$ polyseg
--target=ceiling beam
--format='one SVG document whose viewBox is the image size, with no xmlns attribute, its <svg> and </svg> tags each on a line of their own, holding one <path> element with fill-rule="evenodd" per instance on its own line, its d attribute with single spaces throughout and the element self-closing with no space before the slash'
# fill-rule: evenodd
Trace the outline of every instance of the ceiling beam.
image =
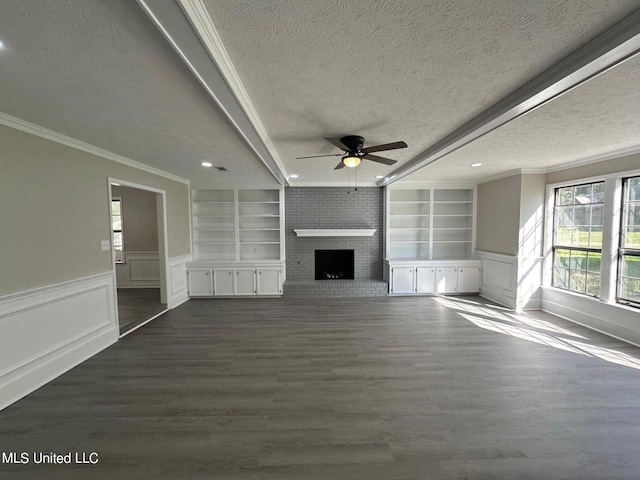
<svg viewBox="0 0 640 480">
<path fill-rule="evenodd" d="M 248 106 L 243 106 L 230 86 L 210 51 L 205 46 L 206 41 L 199 36 L 202 32 L 197 32 L 196 27 L 202 19 L 188 18 L 178 1 L 156 0 L 136 0 L 171 45 L 239 133 L 280 184 L 289 185 L 288 179 L 267 136 L 258 118 L 247 114 Z"/>
<path fill-rule="evenodd" d="M 535 78 L 513 92 L 474 118 L 441 139 L 390 173 L 376 184 L 380 186 L 389 185 L 428 165 L 499 127 L 541 106 L 629 59 L 640 52 L 640 8 L 623 20 L 596 37 Z"/>
</svg>

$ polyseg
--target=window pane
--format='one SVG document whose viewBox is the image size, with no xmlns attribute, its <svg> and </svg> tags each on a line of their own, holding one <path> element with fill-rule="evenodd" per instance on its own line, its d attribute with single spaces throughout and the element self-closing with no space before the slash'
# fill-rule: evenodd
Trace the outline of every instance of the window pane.
<svg viewBox="0 0 640 480">
<path fill-rule="evenodd" d="M 600 293 L 600 274 L 591 273 L 587 273 L 586 294 L 593 296 L 598 297 Z"/>
<path fill-rule="evenodd" d="M 592 248 L 596 248 L 600 249 L 602 246 L 602 227 L 592 227 L 589 238 L 589 242 L 588 246 Z"/>
<path fill-rule="evenodd" d="M 115 200 L 113 201 L 112 202 L 112 215 L 120 215 L 121 213 L 121 203 L 119 200 Z"/>
<path fill-rule="evenodd" d="M 570 252 L 571 251 L 562 249 L 556 249 L 554 256 L 554 264 L 556 267 L 560 267 L 569 268 Z"/>
<path fill-rule="evenodd" d="M 576 271 L 571 270 L 569 274 L 569 290 L 574 291 L 580 293 L 586 293 L 586 272 Z"/>
<path fill-rule="evenodd" d="M 591 206 L 591 222 L 590 222 L 592 226 L 596 225 L 601 226 L 603 225 L 603 205 L 601 204 L 596 204 Z"/>
<path fill-rule="evenodd" d="M 569 270 L 566 268 L 558 267 L 554 267 L 553 276 L 553 286 L 566 289 L 568 288 L 568 278 Z"/>
<path fill-rule="evenodd" d="M 576 206 L 574 209 L 574 225 L 579 226 L 585 226 L 590 224 L 590 220 L 591 206 Z"/>
<path fill-rule="evenodd" d="M 571 251 L 570 260 L 570 268 L 573 272 L 575 270 L 586 271 L 587 263 L 586 258 L 587 260 L 587 253 L 580 251 Z"/>
<path fill-rule="evenodd" d="M 122 224 L 121 217 L 117 216 L 118 217 L 114 216 L 112 221 L 114 230 L 122 230 Z"/>
<path fill-rule="evenodd" d="M 114 232 L 113 235 L 113 243 L 114 249 L 122 249 L 122 233 L 120 232 Z"/>
<path fill-rule="evenodd" d="M 558 227 L 556 230 L 556 238 L 555 245 L 571 246 L 572 242 L 573 228 L 571 227 Z"/>
<path fill-rule="evenodd" d="M 624 237 L 622 245 L 627 248 L 640 249 L 640 226 L 635 227 L 627 227 L 624 233 Z"/>
<path fill-rule="evenodd" d="M 640 226 L 640 203 L 635 204 L 631 202 L 627 207 L 627 218 L 626 225 L 631 226 Z"/>
<path fill-rule="evenodd" d="M 640 201 L 640 177 L 636 177 L 628 180 L 629 201 Z"/>
<path fill-rule="evenodd" d="M 576 204 L 586 204 L 591 203 L 592 199 L 592 185 L 591 184 L 587 185 L 581 185 L 575 187 L 575 198 L 574 200 Z"/>
<path fill-rule="evenodd" d="M 601 253 L 588 252 L 587 257 L 587 270 L 590 272 L 599 274 L 601 270 Z"/>
<path fill-rule="evenodd" d="M 629 301 L 640 303 L 640 256 L 624 255 L 621 262 L 622 268 L 621 276 L 619 297 Z"/>
<path fill-rule="evenodd" d="M 573 209 L 572 205 L 567 207 L 556 207 L 556 225 L 561 226 L 574 225 Z"/>
<path fill-rule="evenodd" d="M 558 205 L 567 205 L 573 203 L 573 187 L 565 187 L 557 189 L 557 194 L 556 199 Z"/>
</svg>

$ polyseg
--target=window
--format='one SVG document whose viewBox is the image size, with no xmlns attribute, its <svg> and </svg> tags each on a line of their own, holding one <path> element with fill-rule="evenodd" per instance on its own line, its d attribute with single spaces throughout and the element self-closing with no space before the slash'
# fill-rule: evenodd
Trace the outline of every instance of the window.
<svg viewBox="0 0 640 480">
<path fill-rule="evenodd" d="M 556 188 L 554 202 L 553 259 L 553 265 L 552 286 L 591 296 L 598 297 L 600 293 L 600 281 L 604 191 L 604 182 L 592 183 Z"/>
<path fill-rule="evenodd" d="M 114 261 L 117 263 L 123 263 L 123 251 L 122 208 L 122 202 L 121 198 L 113 198 L 111 207 L 112 219 L 112 226 L 113 230 L 112 234 L 113 240 Z"/>
<path fill-rule="evenodd" d="M 623 179 L 622 215 L 619 257 L 617 298 L 619 302 L 634 304 L 640 307 L 640 176 Z"/>
</svg>

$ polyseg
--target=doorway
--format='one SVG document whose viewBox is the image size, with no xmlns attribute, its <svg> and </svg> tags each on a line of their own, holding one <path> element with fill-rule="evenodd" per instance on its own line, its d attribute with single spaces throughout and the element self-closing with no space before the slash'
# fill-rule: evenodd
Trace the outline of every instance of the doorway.
<svg viewBox="0 0 640 480">
<path fill-rule="evenodd" d="M 121 337 L 139 328 L 167 310 L 166 264 L 165 199 L 164 192 L 148 187 L 110 178 L 109 186 L 112 235 L 112 253 L 116 292 L 119 329 Z"/>
</svg>

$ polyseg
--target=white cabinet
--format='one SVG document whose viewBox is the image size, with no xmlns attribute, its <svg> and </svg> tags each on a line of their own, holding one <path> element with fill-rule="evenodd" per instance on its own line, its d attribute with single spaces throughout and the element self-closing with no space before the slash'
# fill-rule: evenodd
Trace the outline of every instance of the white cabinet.
<svg viewBox="0 0 640 480">
<path fill-rule="evenodd" d="M 188 288 L 190 296 L 210 296 L 213 294 L 212 273 L 210 269 L 194 269 L 188 271 Z"/>
<path fill-rule="evenodd" d="M 224 296 L 282 295 L 284 276 L 284 264 L 254 266 L 240 265 L 219 266 L 205 265 L 200 262 L 193 262 L 187 266 L 189 281 L 189 295 L 193 297 Z"/>
<path fill-rule="evenodd" d="M 256 269 L 240 269 L 235 271 L 235 295 L 254 295 L 257 293 L 255 285 L 256 281 L 255 277 L 256 275 Z"/>
<path fill-rule="evenodd" d="M 475 292 L 479 291 L 481 280 L 481 268 L 477 266 L 467 266 L 463 267 L 460 267 L 457 272 L 457 292 L 462 293 Z"/>
<path fill-rule="evenodd" d="M 457 292 L 457 281 L 456 276 L 457 270 L 455 266 L 443 266 L 437 268 L 436 271 L 435 283 L 436 287 L 436 293 L 444 294 Z"/>
<path fill-rule="evenodd" d="M 257 291 L 258 295 L 278 295 L 282 294 L 282 290 L 281 269 L 273 268 L 259 268 L 257 271 Z"/>
<path fill-rule="evenodd" d="M 390 295 L 414 295 L 472 293 L 479 293 L 481 273 L 481 261 L 475 260 L 440 261 L 395 261 L 385 260 L 385 278 L 390 282 Z"/>
<path fill-rule="evenodd" d="M 214 294 L 223 296 L 235 294 L 235 287 L 234 269 L 214 269 Z"/>
<path fill-rule="evenodd" d="M 435 293 L 435 268 L 431 267 L 416 267 L 416 276 L 415 293 L 430 294 Z"/>
</svg>

